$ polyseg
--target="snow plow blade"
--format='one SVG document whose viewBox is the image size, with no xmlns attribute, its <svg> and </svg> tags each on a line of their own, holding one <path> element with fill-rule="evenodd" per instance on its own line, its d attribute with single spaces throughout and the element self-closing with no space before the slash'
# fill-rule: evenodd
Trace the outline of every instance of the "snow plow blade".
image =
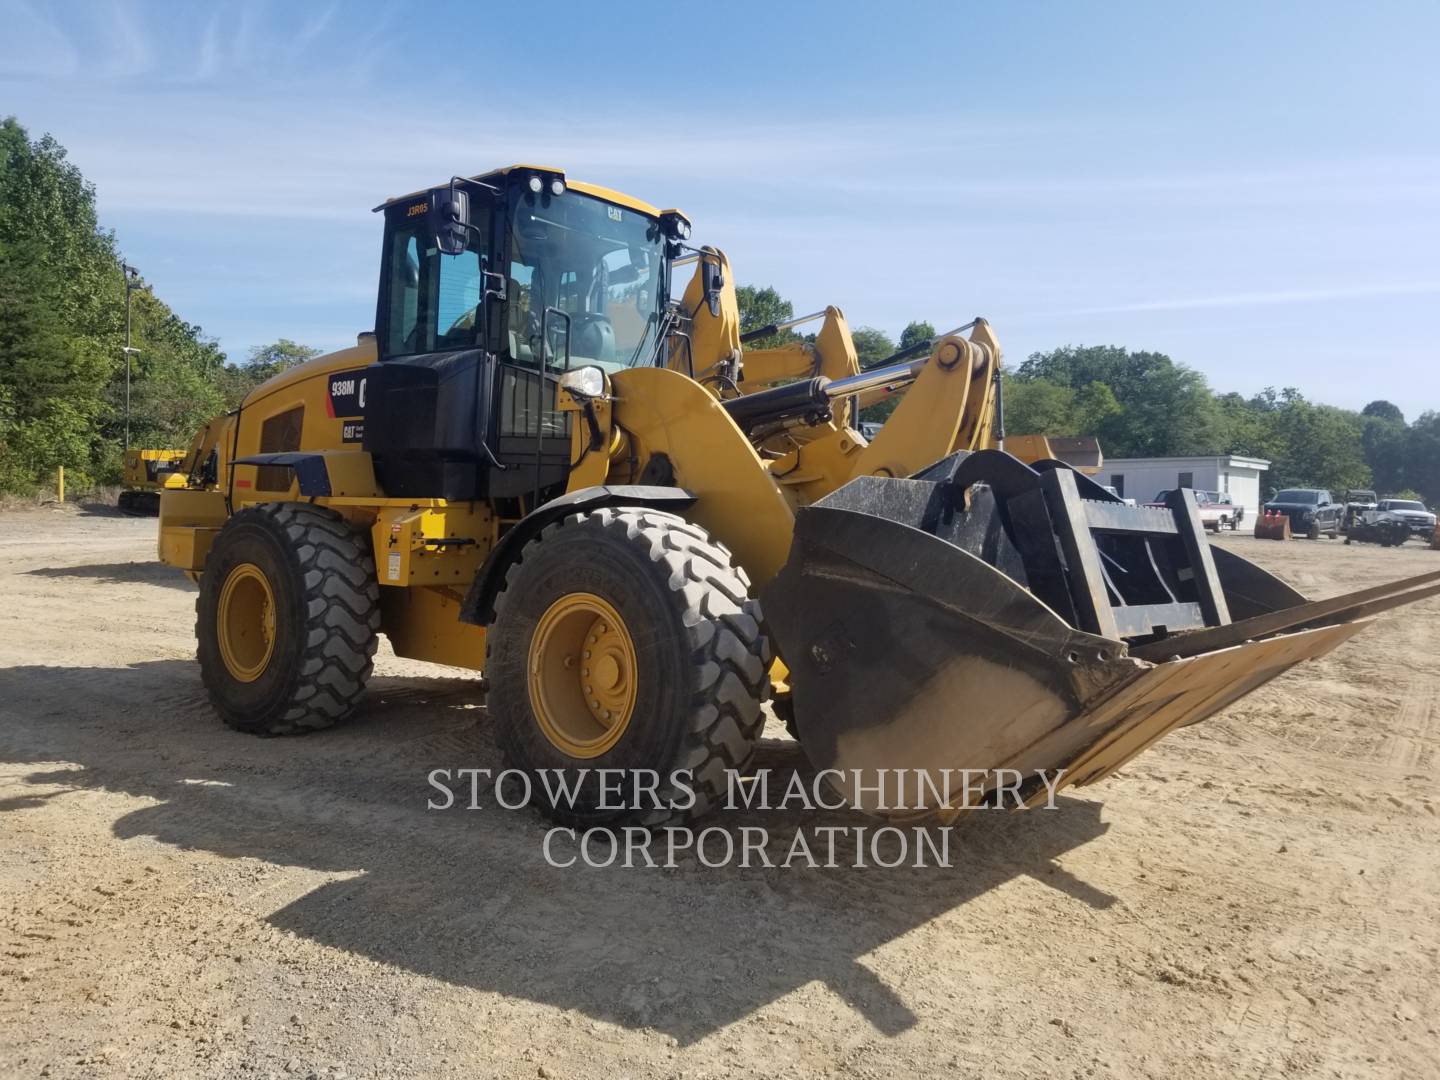
<svg viewBox="0 0 1440 1080">
<path fill-rule="evenodd" d="M 949 816 L 984 800 L 964 790 L 963 769 L 994 798 L 998 770 L 1017 770 L 1026 802 L 1050 797 L 1036 771 L 1045 770 L 1054 790 L 1103 778 L 1173 729 L 1204 719 L 1297 664 L 1329 652 L 1386 609 L 1440 593 L 1440 571 L 1337 598 L 1311 602 L 1272 575 L 1226 549 L 1209 546 L 1189 491 L 1179 491 L 1166 508 L 1126 506 L 1093 482 L 1056 461 L 1026 465 L 998 450 L 954 455 L 910 479 L 862 477 L 800 512 L 788 562 L 762 596 L 768 622 L 789 671 L 797 733 L 807 755 L 854 807 L 892 817 Z"/>
</svg>

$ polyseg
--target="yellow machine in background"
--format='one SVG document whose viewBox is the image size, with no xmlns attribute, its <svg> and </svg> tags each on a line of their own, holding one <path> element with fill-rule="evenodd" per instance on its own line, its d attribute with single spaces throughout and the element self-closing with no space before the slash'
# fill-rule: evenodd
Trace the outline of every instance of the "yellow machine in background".
<svg viewBox="0 0 1440 1080">
<path fill-rule="evenodd" d="M 1128 507 L 1053 454 L 1045 439 L 1003 440 L 999 340 L 983 318 L 862 371 L 842 312 L 827 307 L 813 342 L 746 350 L 728 261 L 718 249 L 689 247 L 686 216 L 542 167 L 516 166 L 387 201 L 375 333 L 269 380 L 198 436 L 183 465 L 186 487 L 162 495 L 160 557 L 199 579 L 199 664 L 213 703 L 234 728 L 274 736 L 329 726 L 356 708 L 382 631 L 399 655 L 484 670 L 496 741 L 511 768 L 565 773 L 574 798 L 544 807 L 560 821 L 659 824 L 704 813 L 750 759 L 768 701 L 791 722 L 807 754 L 856 805 L 872 810 L 876 769 L 1066 768 L 1069 782 L 1099 778 L 1171 728 L 1203 717 L 1302 659 L 1324 652 L 1357 630 L 1356 614 L 1417 597 L 1415 582 L 1317 606 L 1242 559 L 1207 545 L 1188 491 L 1165 509 Z M 601 800 L 600 769 L 654 775 L 652 799 L 614 811 Z M 888 395 L 900 400 L 873 441 L 856 431 L 859 408 Z M 680 300 L 671 300 L 674 267 L 694 263 Z M 1082 467 L 1099 467 L 1098 447 L 1075 446 Z M 910 810 L 954 811 L 943 797 Z"/>
<path fill-rule="evenodd" d="M 159 513 L 160 493 L 167 485 L 184 488 L 185 478 L 177 472 L 188 451 L 171 449 L 133 449 L 124 451 L 123 478 L 124 489 L 118 497 L 118 508 L 128 514 L 153 516 Z"/>
</svg>

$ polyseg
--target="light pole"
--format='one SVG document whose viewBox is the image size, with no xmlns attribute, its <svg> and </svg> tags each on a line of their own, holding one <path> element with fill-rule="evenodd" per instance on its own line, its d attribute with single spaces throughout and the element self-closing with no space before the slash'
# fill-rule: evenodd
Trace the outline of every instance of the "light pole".
<svg viewBox="0 0 1440 1080">
<path fill-rule="evenodd" d="M 139 286 L 138 269 L 122 263 L 122 272 L 124 276 L 126 309 L 125 342 L 123 350 L 125 357 L 124 441 L 124 450 L 128 453 L 130 438 L 131 373 L 131 355 L 140 351 L 131 347 L 131 292 Z"/>
</svg>

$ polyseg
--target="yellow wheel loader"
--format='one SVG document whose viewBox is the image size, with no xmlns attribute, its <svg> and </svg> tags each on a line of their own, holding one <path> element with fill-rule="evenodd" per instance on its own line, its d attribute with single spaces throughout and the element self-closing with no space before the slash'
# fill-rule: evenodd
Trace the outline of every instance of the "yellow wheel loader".
<svg viewBox="0 0 1440 1080">
<path fill-rule="evenodd" d="M 134 449 L 125 451 L 123 458 L 123 489 L 118 498 L 118 508 L 125 513 L 138 516 L 155 516 L 159 513 L 160 493 L 167 485 L 185 487 L 185 479 L 179 470 L 188 453 L 184 450 L 170 449 Z"/>
<path fill-rule="evenodd" d="M 567 779 L 565 801 L 533 784 L 541 808 L 562 822 L 665 824 L 701 814 L 724 796 L 728 771 L 747 767 L 768 700 L 787 717 L 809 757 L 857 807 L 895 814 L 876 793 L 888 770 L 1065 770 L 1061 784 L 1097 780 L 1174 727 L 1201 719 L 1302 660 L 1322 654 L 1359 630 L 1363 616 L 1436 592 L 1439 573 L 1317 604 L 1205 537 L 1188 490 L 1163 507 L 1128 507 L 1033 438 L 1004 440 L 997 337 L 982 318 L 863 371 L 841 311 L 828 307 L 812 340 L 761 351 L 744 347 L 729 264 L 716 248 L 690 246 L 686 216 L 539 166 L 515 166 L 386 201 L 375 328 L 352 347 L 275 376 L 200 434 L 183 463 L 188 486 L 162 494 L 160 557 L 198 579 L 198 653 L 204 682 L 221 717 L 239 730 L 274 736 L 321 728 L 347 717 L 361 698 L 380 632 L 400 655 L 484 671 L 496 740 L 509 767 Z M 612 769 L 655 778 L 644 797 L 612 810 L 600 780 Z M 873 441 L 857 431 L 860 408 L 889 395 L 900 401 Z M 902 812 L 945 815 L 958 809 L 935 781 Z M 671 279 L 693 264 L 683 291 Z"/>
</svg>

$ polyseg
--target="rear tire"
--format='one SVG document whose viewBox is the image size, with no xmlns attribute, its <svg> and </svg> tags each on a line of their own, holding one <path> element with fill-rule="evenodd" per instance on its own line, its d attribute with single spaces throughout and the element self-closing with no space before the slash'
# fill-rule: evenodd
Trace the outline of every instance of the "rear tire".
<svg viewBox="0 0 1440 1080">
<path fill-rule="evenodd" d="M 352 714 L 371 672 L 380 623 L 379 596 L 373 559 L 366 539 L 335 512 L 306 504 L 274 503 L 247 508 L 231 517 L 219 534 L 204 566 L 197 603 L 197 639 L 202 678 L 214 706 L 228 726 L 247 733 L 268 736 L 295 734 L 331 726 Z"/>
<path fill-rule="evenodd" d="M 699 817 L 726 797 L 730 770 L 744 771 L 765 722 L 760 703 L 769 696 L 770 646 L 745 573 L 704 529 L 672 514 L 635 506 L 573 514 L 545 529 L 509 568 L 487 639 L 488 706 L 505 766 L 529 774 L 531 799 L 546 817 L 566 825 L 673 825 Z M 634 782 L 644 769 L 659 774 L 656 796 L 635 797 Z M 596 695 L 586 683 L 589 662 L 606 664 L 605 687 Z M 573 787 L 574 799 L 552 797 L 542 775 L 553 784 L 557 769 Z M 624 770 L 622 788 L 603 794 L 599 770 Z M 588 642 L 613 643 L 592 662 Z"/>
</svg>

